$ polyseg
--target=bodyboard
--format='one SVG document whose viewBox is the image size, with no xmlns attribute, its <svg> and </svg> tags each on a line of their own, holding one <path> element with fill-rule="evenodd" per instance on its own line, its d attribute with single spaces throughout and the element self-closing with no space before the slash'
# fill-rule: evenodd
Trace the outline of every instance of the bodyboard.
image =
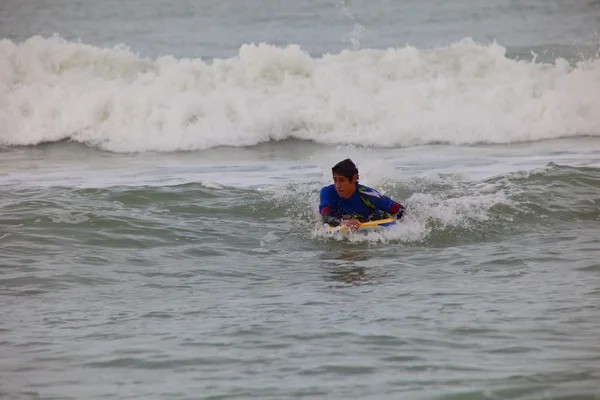
<svg viewBox="0 0 600 400">
<path fill-rule="evenodd" d="M 366 231 L 375 230 L 381 227 L 387 227 L 392 226 L 396 224 L 396 218 L 387 218 L 385 219 L 378 220 L 363 222 L 365 223 L 360 223 L 358 230 L 355 232 L 362 232 Z M 339 226 L 335 227 L 329 226 L 327 228 L 328 233 L 332 234 L 340 232 L 348 231 L 350 230 L 346 227 Z"/>
</svg>

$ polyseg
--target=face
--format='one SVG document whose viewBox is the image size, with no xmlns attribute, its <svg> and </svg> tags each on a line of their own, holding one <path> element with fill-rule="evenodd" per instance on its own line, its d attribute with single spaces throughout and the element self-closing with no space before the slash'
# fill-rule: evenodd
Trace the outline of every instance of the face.
<svg viewBox="0 0 600 400">
<path fill-rule="evenodd" d="M 349 198 L 353 194 L 356 189 L 356 184 L 358 180 L 358 174 L 355 174 L 351 180 L 346 177 L 341 175 L 333 174 L 333 179 L 336 191 L 340 197 L 345 198 Z"/>
</svg>

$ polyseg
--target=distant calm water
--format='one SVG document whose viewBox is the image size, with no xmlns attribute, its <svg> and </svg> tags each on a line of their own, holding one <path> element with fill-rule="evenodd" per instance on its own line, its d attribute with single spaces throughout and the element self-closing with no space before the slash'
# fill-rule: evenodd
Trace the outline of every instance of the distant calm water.
<svg viewBox="0 0 600 400">
<path fill-rule="evenodd" d="M 472 2 L 330 1 L 80 1 L 4 0 L 0 8 L 0 399 L 425 399 L 600 399 L 600 37 L 600 3 L 589 1 Z M 328 237 L 317 213 L 318 190 L 330 182 L 330 166 L 349 156 L 359 164 L 361 183 L 378 188 L 409 208 L 403 223 L 386 232 Z"/>
</svg>

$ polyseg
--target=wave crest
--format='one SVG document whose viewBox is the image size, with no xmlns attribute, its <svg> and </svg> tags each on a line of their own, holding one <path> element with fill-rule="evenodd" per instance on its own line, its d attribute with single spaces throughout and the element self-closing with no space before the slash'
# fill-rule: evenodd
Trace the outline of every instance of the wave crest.
<svg viewBox="0 0 600 400">
<path fill-rule="evenodd" d="M 506 49 L 496 43 L 485 46 L 466 39 L 448 47 L 425 50 L 409 47 L 380 50 L 357 50 L 312 57 L 297 46 L 281 48 L 264 44 L 248 44 L 241 47 L 236 58 L 210 60 L 163 57 L 153 60 L 139 58 L 123 46 L 107 49 L 66 41 L 58 37 L 35 37 L 19 44 L 6 40 L 0 41 L 0 145 L 31 145 L 68 139 L 116 152 L 201 150 L 221 146 L 249 146 L 269 141 L 292 138 L 330 144 L 353 144 L 384 147 L 401 147 L 434 143 L 466 144 L 532 141 L 562 137 L 600 134 L 600 60 L 585 60 L 572 65 L 563 58 L 551 64 L 513 60 L 506 57 Z"/>
</svg>

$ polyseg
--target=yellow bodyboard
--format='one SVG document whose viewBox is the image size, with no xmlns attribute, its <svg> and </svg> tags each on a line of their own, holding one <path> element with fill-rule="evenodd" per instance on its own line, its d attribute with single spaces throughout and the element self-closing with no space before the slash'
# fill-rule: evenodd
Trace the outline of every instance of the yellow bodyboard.
<svg viewBox="0 0 600 400">
<path fill-rule="evenodd" d="M 384 226 L 393 225 L 397 219 L 394 218 L 388 218 L 384 219 L 364 222 L 359 224 L 359 230 L 366 228 L 371 228 L 379 226 Z M 329 233 L 341 232 L 342 231 L 347 231 L 349 228 L 340 226 L 335 227 L 331 227 L 331 226 L 327 228 Z"/>
</svg>

